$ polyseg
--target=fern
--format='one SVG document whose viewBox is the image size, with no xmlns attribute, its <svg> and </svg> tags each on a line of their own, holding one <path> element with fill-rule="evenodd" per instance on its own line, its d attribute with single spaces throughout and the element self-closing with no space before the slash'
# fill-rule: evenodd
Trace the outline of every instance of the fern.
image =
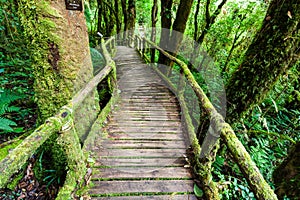
<svg viewBox="0 0 300 200">
<path fill-rule="evenodd" d="M 15 106 L 11 106 L 10 104 L 16 100 L 20 99 L 23 97 L 20 95 L 14 94 L 6 90 L 5 90 L 1 92 L 0 93 L 0 131 L 7 132 L 14 132 L 14 129 L 10 126 L 17 126 L 17 124 L 12 120 L 5 117 L 5 114 L 12 112 L 16 112 L 20 110 L 20 108 Z"/>
<path fill-rule="evenodd" d="M 17 124 L 13 121 L 9 119 L 0 117 L 0 130 L 7 131 L 11 131 L 11 132 L 15 131 L 10 127 L 12 126 L 16 126 Z"/>
</svg>

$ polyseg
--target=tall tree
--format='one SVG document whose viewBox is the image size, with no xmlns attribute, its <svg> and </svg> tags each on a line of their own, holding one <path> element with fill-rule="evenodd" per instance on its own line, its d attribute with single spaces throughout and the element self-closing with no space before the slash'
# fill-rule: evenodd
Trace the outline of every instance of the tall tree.
<svg viewBox="0 0 300 200">
<path fill-rule="evenodd" d="M 287 72 L 295 63 L 299 59 L 300 53 L 299 48 L 300 42 L 299 38 L 300 34 L 300 5 L 298 0 L 292 0 L 288 1 L 282 0 L 273 0 L 270 4 L 264 21 L 261 29 L 256 35 L 252 43 L 249 47 L 245 55 L 243 63 L 239 67 L 234 73 L 228 83 L 226 88 L 228 107 L 228 113 L 227 120 L 232 121 L 238 119 L 256 104 L 261 102 L 272 88 L 280 76 Z"/>
<path fill-rule="evenodd" d="M 158 5 L 157 0 L 154 0 L 153 2 L 151 18 L 151 24 L 152 28 L 151 33 L 151 41 L 156 42 L 156 27 L 157 19 L 158 9 Z M 155 49 L 152 49 L 151 56 L 151 62 L 154 63 L 155 61 Z"/>
<path fill-rule="evenodd" d="M 86 23 L 85 16 L 82 10 L 66 10 L 66 3 L 70 1 L 60 0 L 55 1 L 49 0 L 42 1 L 36 0 L 18 0 L 19 5 L 18 14 L 26 36 L 32 51 L 30 53 L 33 61 L 35 99 L 38 107 L 39 115 L 39 122 L 43 122 L 47 118 L 53 115 L 64 105 L 68 103 L 71 99 L 93 76 L 93 71 L 89 47 L 88 33 Z M 75 130 L 70 122 L 71 130 L 69 133 L 76 131 L 77 135 L 75 134 L 70 137 L 63 132 L 64 141 L 60 141 L 63 145 L 59 146 L 54 138 L 47 140 L 47 144 L 43 144 L 43 155 L 47 155 L 47 158 L 52 158 L 52 168 L 58 176 L 62 175 L 66 170 L 73 171 L 66 176 L 74 175 L 73 180 L 81 178 L 72 173 L 82 171 L 84 167 L 82 161 L 84 158 L 82 152 L 78 151 L 75 157 L 69 149 L 80 149 L 80 140 L 83 142 L 90 127 L 97 117 L 97 105 L 95 99 L 95 94 L 93 91 L 84 101 L 82 105 L 76 110 L 74 118 Z M 70 182 L 70 188 L 75 187 L 76 182 Z M 68 159 L 65 154 L 71 154 L 72 158 Z M 80 3 L 78 8 L 80 9 Z"/>
<path fill-rule="evenodd" d="M 213 13 L 213 14 L 210 13 L 210 9 L 211 1 L 209 0 L 206 1 L 205 14 L 205 25 L 203 29 L 202 31 L 201 29 L 201 34 L 200 34 L 197 32 L 196 32 L 198 29 L 198 20 L 197 20 L 199 12 L 200 4 L 200 0 L 198 0 L 196 12 L 194 20 L 194 24 L 195 28 L 194 39 L 197 43 L 197 45 L 201 45 L 203 43 L 205 35 L 206 35 L 212 25 L 214 24 L 217 17 L 220 13 L 223 6 L 224 6 L 227 1 L 228 0 L 222 0 L 220 4 L 219 4 L 217 8 Z M 200 36 L 197 36 L 198 35 Z"/>
<path fill-rule="evenodd" d="M 181 43 L 188 19 L 192 7 L 193 1 L 194 0 L 181 0 L 176 13 L 176 17 L 172 26 L 171 16 L 172 15 L 168 15 L 167 11 L 171 12 L 172 4 L 171 7 L 166 7 L 171 5 L 168 4 L 164 5 L 162 0 L 162 12 L 165 12 L 164 16 L 162 13 L 162 15 L 162 28 L 160 44 L 162 48 L 166 49 L 168 51 L 172 53 L 170 54 L 176 55 L 179 47 Z M 159 61 L 160 64 L 170 65 L 170 62 L 167 60 L 163 54 L 160 54 Z M 164 74 L 165 72 L 166 74 L 166 68 L 162 68 Z M 171 25 L 172 27 L 172 31 L 170 33 Z M 164 11 L 163 9 L 163 4 L 165 7 Z M 167 17 L 165 20 L 163 17 Z M 171 3 L 169 2 L 164 2 L 167 3 Z M 163 23 L 164 20 L 164 25 Z"/>
<path fill-rule="evenodd" d="M 115 10 L 116 24 L 116 32 L 118 35 L 121 31 L 121 25 L 122 25 L 120 20 L 119 11 L 119 2 L 118 0 L 114 0 L 115 4 Z"/>
<path fill-rule="evenodd" d="M 169 39 L 171 26 L 172 24 L 172 10 L 173 0 L 161 0 L 161 29 L 162 27 L 161 34 L 160 43 L 160 47 L 164 49 L 168 49 Z M 167 58 L 162 54 L 160 54 L 159 57 L 158 63 L 164 64 L 165 60 L 167 60 Z"/>
<path fill-rule="evenodd" d="M 125 0 L 121 0 L 121 3 L 123 15 L 123 21 L 124 25 L 123 32 L 124 30 L 123 37 L 126 38 L 127 38 L 127 34 L 132 35 L 135 28 L 136 16 L 136 0 L 128 0 L 128 2 Z"/>
<path fill-rule="evenodd" d="M 21 23 L 24 29 L 25 34 L 32 50 L 31 55 L 34 62 L 33 67 L 35 83 L 34 82 L 35 100 L 38 107 L 39 121 L 41 123 L 47 118 L 51 116 L 60 108 L 68 102 L 85 84 L 89 80 L 93 77 L 93 70 L 89 48 L 89 43 L 86 22 L 83 12 L 78 10 L 66 10 L 65 0 L 60 0 L 55 2 L 48 0 L 41 3 L 36 0 L 19 0 L 19 15 Z M 93 123 L 97 115 L 94 109 L 89 108 L 98 107 L 93 97 L 94 92 L 87 101 L 79 108 L 74 117 L 79 138 L 83 141 L 89 129 L 89 123 Z M 86 118 L 85 123 L 80 119 Z M 22 9 L 27 6 L 29 9 Z"/>
<path fill-rule="evenodd" d="M 128 28 L 130 36 L 133 36 L 135 27 L 136 17 L 136 0 L 128 0 L 128 7 L 127 11 L 128 21 Z"/>
</svg>

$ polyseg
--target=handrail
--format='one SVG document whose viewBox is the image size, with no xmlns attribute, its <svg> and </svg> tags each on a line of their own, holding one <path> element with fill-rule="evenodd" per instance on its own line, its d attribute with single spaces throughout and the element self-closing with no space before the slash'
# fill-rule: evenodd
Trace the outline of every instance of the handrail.
<svg viewBox="0 0 300 200">
<path fill-rule="evenodd" d="M 145 38 L 141 38 L 137 36 L 138 40 L 143 41 L 149 44 L 153 48 L 159 51 L 172 61 L 178 64 L 193 90 L 202 104 L 203 108 L 210 118 L 210 121 L 214 124 L 214 128 L 216 132 L 220 133 L 221 137 L 225 142 L 229 150 L 234 157 L 241 170 L 246 177 L 251 188 L 255 194 L 258 199 L 265 199 L 272 200 L 278 199 L 276 195 L 269 185 L 264 179 L 256 165 L 252 160 L 249 154 L 244 147 L 235 134 L 231 126 L 227 123 L 225 121 L 222 115 L 217 111 L 201 88 L 196 81 L 194 77 L 186 64 L 182 61 L 176 58 L 165 51 L 157 45 L 151 41 Z M 141 50 L 143 48 L 143 55 L 145 52 L 145 45 L 138 45 L 137 48 Z"/>
<path fill-rule="evenodd" d="M 0 179 L 0 188 L 5 187 L 11 176 L 19 170 L 34 153 L 52 134 L 61 130 L 63 126 L 69 122 L 71 117 L 72 111 L 70 104 L 62 107 L 58 113 L 54 116 L 47 119 L 44 124 L 41 125 L 20 144 L 11 152 L 0 162 L 0 172 L 1 170 Z"/>
<path fill-rule="evenodd" d="M 116 78 L 115 63 L 110 57 L 105 45 L 110 44 L 111 50 L 113 49 L 111 44 L 114 38 L 110 38 L 109 41 L 104 42 L 102 39 L 102 48 L 107 65 L 92 79 L 87 83 L 85 87 L 75 94 L 73 98 L 64 106 L 60 108 L 58 112 L 54 116 L 50 117 L 31 134 L 26 138 L 13 150 L 6 157 L 0 161 L 0 188 L 4 188 L 7 184 L 10 178 L 17 172 L 21 169 L 21 168 L 27 161 L 46 140 L 52 135 L 58 132 L 64 132 L 69 131 L 70 126 L 72 129 L 73 120 L 72 116 L 73 112 L 82 102 L 95 87 L 106 77 L 111 73 L 113 73 L 113 78 Z M 59 137 L 64 137 L 61 133 Z"/>
</svg>

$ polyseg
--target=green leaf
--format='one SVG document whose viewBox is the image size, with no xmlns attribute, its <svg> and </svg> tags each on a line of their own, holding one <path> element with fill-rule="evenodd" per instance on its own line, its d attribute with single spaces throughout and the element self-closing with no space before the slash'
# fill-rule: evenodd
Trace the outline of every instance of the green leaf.
<svg viewBox="0 0 300 200">
<path fill-rule="evenodd" d="M 11 132 L 15 131 L 10 127 L 12 126 L 16 126 L 17 124 L 13 121 L 9 119 L 0 117 L 0 130 L 7 131 L 11 131 Z"/>
<path fill-rule="evenodd" d="M 4 72 L 4 68 L 0 68 L 0 73 L 3 73 Z"/>
<path fill-rule="evenodd" d="M 203 190 L 198 187 L 197 184 L 194 184 L 194 192 L 197 198 L 198 197 L 202 197 L 204 194 Z"/>
</svg>

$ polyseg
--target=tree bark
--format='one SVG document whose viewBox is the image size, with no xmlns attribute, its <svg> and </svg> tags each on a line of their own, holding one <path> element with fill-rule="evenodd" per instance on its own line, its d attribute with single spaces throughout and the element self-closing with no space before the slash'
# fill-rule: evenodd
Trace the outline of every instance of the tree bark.
<svg viewBox="0 0 300 200">
<path fill-rule="evenodd" d="M 300 192 L 299 188 L 300 182 L 300 168 L 299 170 L 300 162 L 300 142 L 298 142 L 293 148 L 284 162 L 282 162 L 280 166 L 274 171 L 273 176 L 276 187 L 275 191 L 280 199 L 282 199 L 285 195 L 289 198 L 294 199 L 296 199 L 300 197 Z"/>
<path fill-rule="evenodd" d="M 153 1 L 152 12 L 151 18 L 152 24 L 151 37 L 151 41 L 155 43 L 156 43 L 156 25 L 157 21 L 158 7 L 157 0 L 155 0 Z M 154 63 L 155 61 L 155 50 L 153 47 L 151 50 L 151 63 Z"/>
<path fill-rule="evenodd" d="M 300 5 L 298 0 L 284 1 L 286 0 L 275 0 L 271 2 L 261 29 L 256 35 L 252 43 L 249 47 L 245 55 L 245 59 L 238 69 L 234 73 L 228 83 L 226 88 L 228 108 L 227 120 L 231 122 L 239 119 L 256 104 L 260 103 L 274 86 L 280 76 L 287 72 L 299 59 L 300 53 L 299 48 L 300 42 L 299 38 L 300 32 Z"/>
<path fill-rule="evenodd" d="M 127 11 L 128 15 L 127 13 L 128 19 L 128 30 L 129 36 L 133 37 L 134 32 L 135 28 L 136 16 L 136 9 L 135 4 L 136 6 L 136 0 L 128 0 L 128 9 Z"/>
<path fill-rule="evenodd" d="M 169 52 L 173 55 L 176 56 L 179 47 L 181 43 L 186 26 L 187 21 L 190 13 L 193 2 L 193 0 L 181 0 L 178 9 L 176 13 L 176 17 L 174 22 L 173 25 L 171 23 L 171 18 L 169 22 L 168 20 L 170 19 L 164 19 L 168 23 L 165 25 L 170 25 L 169 29 L 163 30 L 165 29 L 162 30 L 161 35 L 161 47 Z M 167 70 L 167 66 L 171 66 L 172 64 L 169 59 L 166 59 L 164 55 L 160 53 L 159 62 L 159 63 L 165 65 L 161 67 L 161 69 L 164 74 L 167 74 L 168 68 Z M 171 24 L 172 26 L 172 30 L 170 34 Z M 165 17 L 168 17 L 167 13 Z M 163 25 L 162 28 L 164 28 Z"/>
<path fill-rule="evenodd" d="M 218 6 L 214 13 L 211 15 L 210 16 L 209 10 L 210 0 L 207 0 L 206 9 L 206 22 L 205 27 L 202 31 L 200 36 L 199 36 L 197 40 L 197 44 L 200 46 L 203 43 L 204 39 L 205 36 L 212 25 L 214 24 L 217 17 L 220 13 L 222 8 L 225 4 L 228 1 L 226 0 L 222 0 L 222 1 Z"/>
<path fill-rule="evenodd" d="M 127 11 L 126 0 L 121 0 L 122 11 L 123 15 L 123 25 L 124 23 L 123 32 L 123 39 L 126 39 L 126 32 L 128 29 L 128 20 Z"/>
<path fill-rule="evenodd" d="M 194 18 L 194 41 L 196 41 L 198 37 L 198 17 L 200 9 L 200 6 L 201 0 L 198 0 L 195 13 Z"/>
<path fill-rule="evenodd" d="M 115 10 L 116 24 L 116 32 L 118 35 L 121 31 L 121 23 L 119 15 L 119 1 L 117 0 L 113 1 L 115 2 Z"/>
<path fill-rule="evenodd" d="M 193 0 L 181 0 L 177 11 L 175 20 L 172 27 L 173 27 L 173 29 L 171 37 L 171 52 L 174 53 L 175 56 L 181 43 L 186 26 L 193 2 Z"/>
<path fill-rule="evenodd" d="M 103 9 L 103 5 L 102 1 L 104 0 L 97 0 L 98 8 L 98 14 L 97 27 L 97 31 L 100 32 L 102 31 L 102 17 Z"/>
<path fill-rule="evenodd" d="M 161 0 L 161 25 L 162 31 L 161 29 L 160 47 L 165 50 L 169 49 L 168 48 L 170 33 L 170 31 L 172 23 L 172 14 L 171 9 L 172 11 L 173 0 Z M 158 63 L 160 64 L 164 64 L 167 59 L 162 53 L 160 53 Z M 166 73 L 167 71 L 163 65 L 161 68 L 161 69 L 163 73 Z"/>
</svg>

